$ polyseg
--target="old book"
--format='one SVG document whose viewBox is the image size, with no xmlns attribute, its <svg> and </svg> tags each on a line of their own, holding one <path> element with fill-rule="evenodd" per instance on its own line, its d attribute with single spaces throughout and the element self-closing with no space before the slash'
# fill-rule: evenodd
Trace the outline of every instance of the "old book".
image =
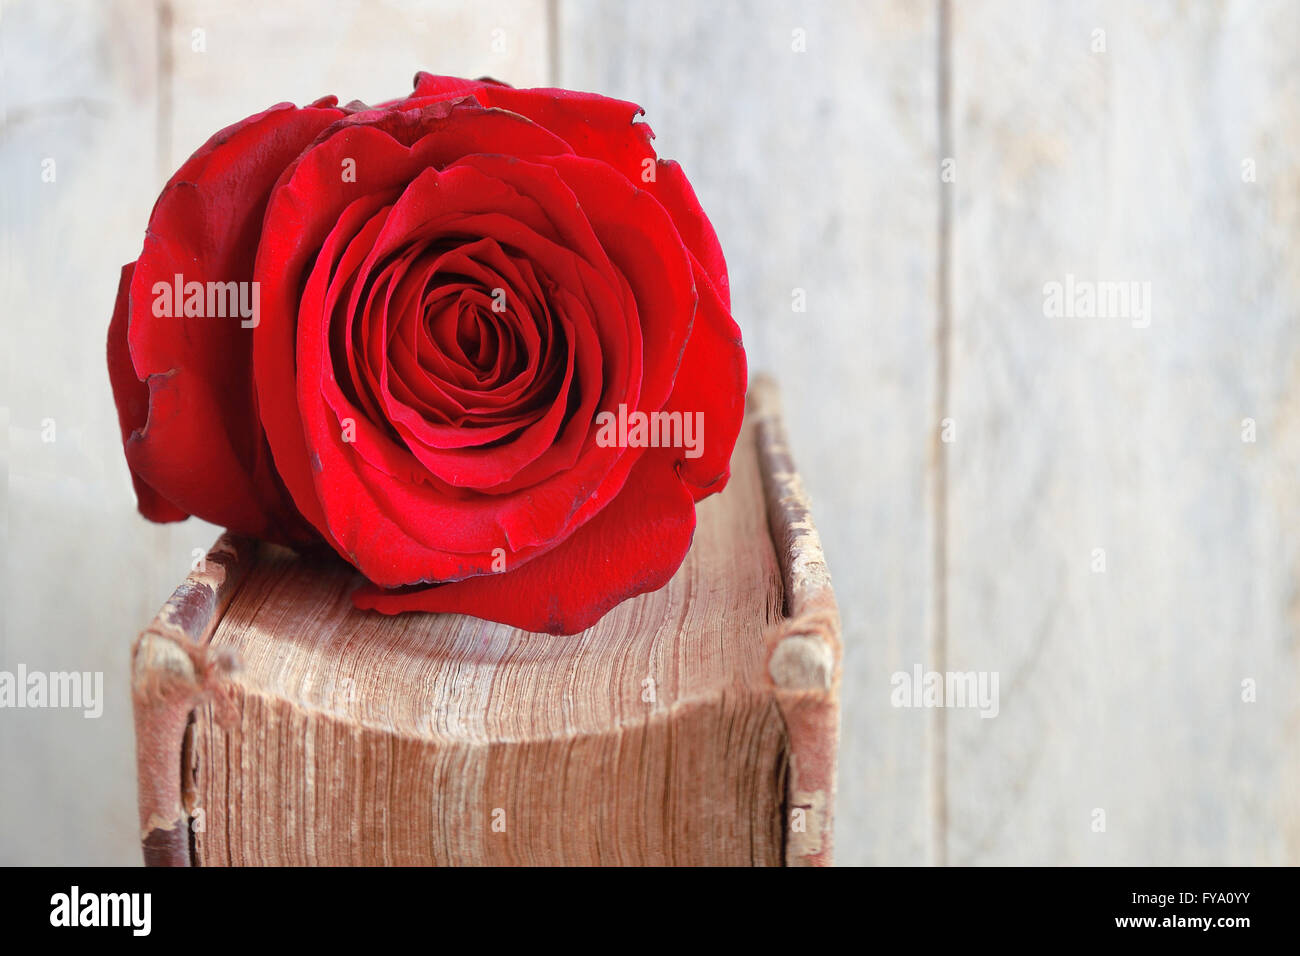
<svg viewBox="0 0 1300 956">
<path fill-rule="evenodd" d="M 690 864 L 821 865 L 831 862 L 838 722 L 839 621 L 822 552 L 786 444 L 772 383 L 755 381 L 726 491 L 702 502 L 693 546 L 683 566 L 664 589 L 624 602 L 582 635 L 556 638 L 457 615 L 409 614 L 390 617 L 353 609 L 348 595 L 359 579 L 341 562 L 302 558 L 282 548 L 224 535 L 135 643 L 133 665 L 142 839 L 146 863 L 174 865 L 329 864 Z"/>
</svg>

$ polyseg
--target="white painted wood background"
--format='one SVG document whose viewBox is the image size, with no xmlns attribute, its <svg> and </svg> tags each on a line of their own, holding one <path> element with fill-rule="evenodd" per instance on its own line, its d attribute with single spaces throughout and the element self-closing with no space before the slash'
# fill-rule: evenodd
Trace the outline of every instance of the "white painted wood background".
<svg viewBox="0 0 1300 956">
<path fill-rule="evenodd" d="M 1 669 L 104 670 L 107 702 L 99 721 L 65 711 L 0 711 L 0 863 L 120 863 L 138 860 L 126 648 L 216 531 L 196 522 L 155 528 L 135 515 L 106 375 L 103 344 L 120 266 L 137 255 L 149 209 L 167 175 L 214 130 L 273 103 L 332 94 L 374 102 L 404 94 L 416 69 L 594 90 L 642 103 L 663 155 L 681 160 L 722 238 L 753 369 L 775 369 L 839 594 L 847 639 L 837 847 L 840 863 L 1300 863 L 1300 7 L 1289 0 L 1250 3 L 774 2 L 519 0 L 335 3 L 175 0 L 6 0 L 0 8 L 3 377 L 0 398 Z M 914 667 L 998 672 L 999 716 L 891 707 L 891 674 Z M 1152 320 L 1045 318 L 1043 285 L 1064 279 L 1149 281 Z M 806 290 L 807 312 L 792 311 L 793 289 Z M 56 160 L 56 182 L 41 182 L 44 159 Z"/>
</svg>

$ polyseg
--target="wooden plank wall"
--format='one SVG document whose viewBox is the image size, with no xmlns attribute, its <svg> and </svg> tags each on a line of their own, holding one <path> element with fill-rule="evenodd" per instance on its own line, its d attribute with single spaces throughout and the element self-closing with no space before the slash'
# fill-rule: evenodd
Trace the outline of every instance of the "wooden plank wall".
<svg viewBox="0 0 1300 956">
<path fill-rule="evenodd" d="M 1 666 L 105 671 L 105 716 L 13 711 L 0 722 L 0 806 L 25 826 L 0 828 L 0 862 L 129 862 L 137 859 L 125 647 L 216 532 L 196 522 L 155 529 L 134 515 L 102 358 L 118 267 L 136 254 L 149 209 L 163 181 L 212 131 L 279 100 L 387 99 L 405 92 L 416 69 L 596 90 L 643 104 L 662 155 L 681 161 L 721 235 L 752 366 L 779 372 L 793 439 L 841 598 L 846 644 L 838 842 L 840 863 L 1300 863 L 1300 545 L 1300 271 L 1300 21 L 1293 2 L 1180 3 L 845 0 L 622 3 L 603 0 L 269 3 L 258 0 L 8 0 L 1 6 L 4 352 Z M 998 672 L 999 715 L 892 707 L 890 675 L 914 668 Z M 1044 285 L 1066 279 L 1148 283 L 1151 320 L 1046 315 Z"/>
</svg>

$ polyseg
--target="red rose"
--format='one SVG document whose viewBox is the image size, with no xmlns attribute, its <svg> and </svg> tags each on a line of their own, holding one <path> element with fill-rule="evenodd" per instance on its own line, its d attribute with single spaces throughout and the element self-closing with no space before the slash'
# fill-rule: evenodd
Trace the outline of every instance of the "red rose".
<svg viewBox="0 0 1300 956">
<path fill-rule="evenodd" d="M 731 316 L 725 263 L 713 230 L 677 164 L 656 159 L 637 106 L 561 90 L 529 90 L 420 74 L 410 98 L 373 108 L 326 98 L 303 108 L 279 105 L 216 134 L 173 176 L 155 205 L 140 258 L 124 268 L 108 342 L 109 368 L 140 511 L 155 522 L 198 516 L 242 533 L 296 545 L 322 538 L 372 581 L 353 596 L 362 608 L 461 612 L 555 634 L 583 630 L 619 601 L 666 584 L 686 554 L 695 527 L 695 501 L 723 488 L 742 417 L 746 372 L 740 333 Z"/>
</svg>

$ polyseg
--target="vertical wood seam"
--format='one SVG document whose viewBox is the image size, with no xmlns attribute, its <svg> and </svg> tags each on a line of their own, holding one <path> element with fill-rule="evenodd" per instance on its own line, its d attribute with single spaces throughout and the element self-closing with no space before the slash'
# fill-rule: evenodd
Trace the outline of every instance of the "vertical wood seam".
<svg viewBox="0 0 1300 956">
<path fill-rule="evenodd" d="M 175 15 L 171 0 L 156 0 L 153 6 L 155 37 L 154 119 L 155 153 L 155 187 L 160 190 L 171 174 L 172 144 L 174 55 L 171 42 Z M 150 582 L 163 594 L 174 583 L 176 570 L 171 561 L 171 545 L 177 525 L 152 525 L 150 531 Z"/>
<path fill-rule="evenodd" d="M 952 192 L 956 182 L 944 182 L 941 164 L 952 155 L 951 76 L 951 0 L 937 0 L 937 110 L 939 165 L 938 230 L 936 256 L 936 342 L 935 415 L 932 423 L 934 543 L 932 581 L 934 599 L 931 654 L 933 670 L 942 673 L 947 670 L 948 648 L 947 578 L 948 552 L 948 463 L 945 449 L 943 419 L 949 415 L 951 360 L 951 268 Z M 932 758 L 933 860 L 937 866 L 948 865 L 948 784 L 946 708 L 932 708 Z"/>
<path fill-rule="evenodd" d="M 561 87 L 561 48 L 559 0 L 546 0 L 545 28 L 547 32 L 547 82 L 552 87 Z"/>
<path fill-rule="evenodd" d="M 157 95 L 156 127 L 157 172 L 161 184 L 171 173 L 172 130 L 173 110 L 172 95 L 174 72 L 174 57 L 171 43 L 174 21 L 174 13 L 171 0 L 159 0 L 156 10 L 157 22 L 157 78 L 156 87 Z"/>
</svg>

